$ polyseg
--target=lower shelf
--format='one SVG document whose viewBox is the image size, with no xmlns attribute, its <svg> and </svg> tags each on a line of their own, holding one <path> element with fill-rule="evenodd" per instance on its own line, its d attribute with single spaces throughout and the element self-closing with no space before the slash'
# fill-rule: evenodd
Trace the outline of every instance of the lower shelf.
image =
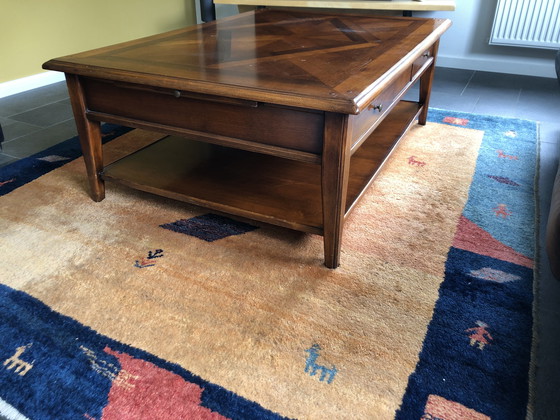
<svg viewBox="0 0 560 420">
<path fill-rule="evenodd" d="M 103 178 L 137 189 L 235 215 L 307 232 L 323 234 L 323 223 L 321 193 L 321 165 L 297 161 L 204 143 L 180 137 L 169 136 L 106 167 L 102 174 Z M 417 116 L 420 108 L 416 103 L 404 102 L 399 104 L 383 122 L 352 156 L 351 161 L 347 203 L 348 210 L 358 199 L 405 130 Z"/>
<path fill-rule="evenodd" d="M 205 207 L 240 216 L 314 233 L 322 233 L 321 186 L 320 165 L 306 163 L 194 141 L 180 137 L 169 136 L 106 167 L 102 177 L 134 188 Z"/>
</svg>

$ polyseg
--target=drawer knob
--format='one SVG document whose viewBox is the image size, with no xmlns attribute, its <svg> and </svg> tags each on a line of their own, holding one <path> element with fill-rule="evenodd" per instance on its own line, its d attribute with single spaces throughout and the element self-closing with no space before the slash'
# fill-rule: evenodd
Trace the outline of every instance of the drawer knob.
<svg viewBox="0 0 560 420">
<path fill-rule="evenodd" d="M 174 89 L 173 94 L 176 98 L 180 98 L 181 94 L 181 91 L 177 90 L 175 90 Z"/>
<path fill-rule="evenodd" d="M 422 56 L 422 57 L 429 58 L 430 56 L 430 52 L 429 51 L 425 52 Z"/>
<path fill-rule="evenodd" d="M 368 107 L 368 109 L 381 112 L 383 108 L 383 106 L 382 104 L 376 105 L 371 105 L 371 103 Z"/>
</svg>

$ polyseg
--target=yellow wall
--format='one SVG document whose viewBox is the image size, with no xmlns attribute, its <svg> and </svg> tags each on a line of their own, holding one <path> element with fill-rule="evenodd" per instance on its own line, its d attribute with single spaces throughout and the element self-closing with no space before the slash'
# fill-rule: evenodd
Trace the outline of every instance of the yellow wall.
<svg viewBox="0 0 560 420">
<path fill-rule="evenodd" d="M 194 0 L 0 0 L 0 83 L 40 73 L 42 64 L 49 59 L 162 32 L 194 24 L 196 20 Z"/>
</svg>

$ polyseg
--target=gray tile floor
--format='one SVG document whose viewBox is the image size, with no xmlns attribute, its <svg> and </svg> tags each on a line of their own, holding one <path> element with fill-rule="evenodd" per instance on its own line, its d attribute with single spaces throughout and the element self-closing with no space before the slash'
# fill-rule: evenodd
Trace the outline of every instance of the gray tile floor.
<svg viewBox="0 0 560 420">
<path fill-rule="evenodd" d="M 539 203 L 540 219 L 540 233 L 539 278 L 537 290 L 538 302 L 536 314 L 538 321 L 536 333 L 539 345 L 537 353 L 535 387 L 536 403 L 534 413 L 534 419 L 551 420 L 560 419 L 560 281 L 553 278 L 548 267 L 548 261 L 544 248 L 544 231 L 550 204 L 550 196 L 560 154 L 560 86 L 555 79 L 540 78 L 443 68 L 437 68 L 432 94 L 431 106 L 445 109 L 528 119 L 540 121 L 541 144 L 540 149 Z M 0 99 L 0 122 L 6 136 L 0 156 L 0 167 L 51 146 L 76 134 L 69 101 L 64 82 Z"/>
</svg>

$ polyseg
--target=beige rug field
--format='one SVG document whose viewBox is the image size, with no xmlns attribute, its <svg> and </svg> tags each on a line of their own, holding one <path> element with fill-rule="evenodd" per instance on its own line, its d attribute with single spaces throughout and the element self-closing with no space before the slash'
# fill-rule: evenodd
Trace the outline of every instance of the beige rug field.
<svg viewBox="0 0 560 420">
<path fill-rule="evenodd" d="M 302 419 L 388 419 L 394 416 L 416 363 L 443 277 L 445 260 L 465 204 L 483 132 L 464 128 L 430 123 L 423 127 L 414 125 L 347 222 L 342 245 L 341 267 L 332 271 L 323 266 L 323 238 L 254 222 L 255 230 L 210 242 L 159 227 L 165 224 L 210 213 L 204 209 L 109 184 L 105 200 L 96 204 L 89 198 L 82 160 L 78 159 L 2 197 L 0 212 L 1 283 L 36 297 L 54 309 L 107 336 L 160 357 L 283 416 Z M 106 158 L 111 161 L 134 147 L 154 141 L 153 134 L 133 131 L 105 145 Z M 319 356 L 315 361 L 326 369 L 323 380 L 304 369 L 314 344 Z"/>
</svg>

